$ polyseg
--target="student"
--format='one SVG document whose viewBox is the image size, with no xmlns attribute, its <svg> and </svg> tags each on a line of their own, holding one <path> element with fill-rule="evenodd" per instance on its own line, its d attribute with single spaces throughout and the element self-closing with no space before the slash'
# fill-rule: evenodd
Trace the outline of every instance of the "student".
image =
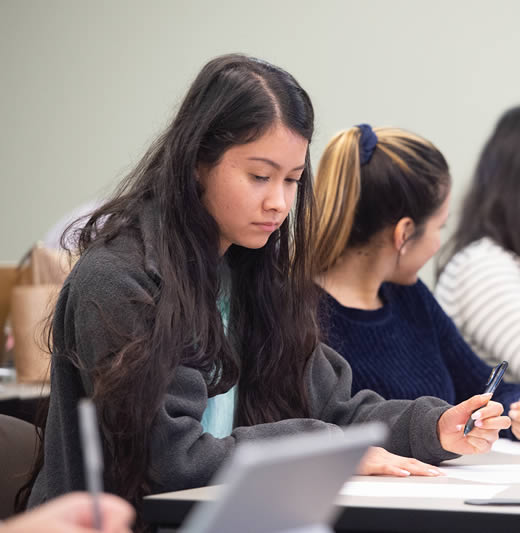
<svg viewBox="0 0 520 533">
<path fill-rule="evenodd" d="M 429 141 L 400 129 L 380 128 L 373 130 L 369 125 L 361 125 L 339 133 L 328 143 L 319 165 L 316 178 L 317 207 L 320 211 L 315 253 L 318 275 L 316 279 L 322 290 L 321 317 L 325 341 L 349 362 L 353 372 L 352 393 L 369 388 L 388 399 L 413 399 L 426 395 L 439 397 L 451 403 L 457 403 L 483 390 L 491 369 L 476 356 L 462 338 L 451 320 L 442 310 L 428 289 L 417 277 L 417 271 L 439 250 L 440 231 L 448 216 L 450 196 L 450 176 L 445 158 Z M 520 398 L 520 385 L 501 384 L 493 397 L 507 407 Z M 513 423 L 513 432 L 520 438 L 520 423 Z"/>
<path fill-rule="evenodd" d="M 308 241 L 312 220 L 312 184 L 308 148 L 313 133 L 313 110 L 308 95 L 288 73 L 266 62 L 239 55 L 226 55 L 210 61 L 197 76 L 174 119 L 109 201 L 94 213 L 79 236 L 79 259 L 63 287 L 54 313 L 50 404 L 37 477 L 30 496 L 30 506 L 84 485 L 75 409 L 80 396 L 91 396 L 98 409 L 105 455 L 105 488 L 138 505 L 143 495 L 206 485 L 239 441 L 324 429 L 339 432 L 338 425 L 382 419 L 391 427 L 387 451 L 375 451 L 361 471 L 365 474 L 408 471 L 431 476 L 431 466 L 413 461 L 437 462 L 456 454 L 488 451 L 499 430 L 511 424 L 499 405 L 480 395 L 452 408 L 436 398 L 423 398 L 413 402 L 387 402 L 369 391 L 350 397 L 351 368 L 333 350 L 318 343 Z M 486 424 L 464 439 L 461 428 L 473 410 L 479 408 Z"/>
<path fill-rule="evenodd" d="M 520 106 L 507 111 L 500 119 L 482 151 L 472 182 L 463 203 L 462 213 L 455 232 L 446 249 L 449 258 L 444 264 L 435 292 L 436 296 L 446 312 L 450 315 L 466 340 L 480 357 L 492 366 L 503 360 L 510 362 L 506 378 L 520 383 Z"/>
<path fill-rule="evenodd" d="M 35 509 L 13 517 L 0 525 L 0 533 L 94 533 L 99 530 L 95 529 L 92 498 L 90 494 L 84 493 L 72 493 L 58 498 Z M 101 494 L 99 500 L 102 524 L 102 533 L 131 533 L 130 527 L 134 518 L 134 511 L 128 503 L 113 495 L 107 494 Z"/>
</svg>

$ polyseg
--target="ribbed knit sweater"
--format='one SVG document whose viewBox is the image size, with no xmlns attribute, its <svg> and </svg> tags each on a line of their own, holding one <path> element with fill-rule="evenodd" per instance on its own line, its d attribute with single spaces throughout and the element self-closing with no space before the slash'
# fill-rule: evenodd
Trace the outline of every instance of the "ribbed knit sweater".
<svg viewBox="0 0 520 533">
<path fill-rule="evenodd" d="M 462 335 L 478 356 L 490 365 L 494 365 L 503 360 L 507 360 L 510 364 L 505 376 L 511 381 L 520 382 L 520 257 L 512 252 L 503 248 L 490 238 L 485 237 L 472 243 L 453 256 L 444 269 L 435 290 L 436 297 L 445 311 L 454 321 Z"/>
<path fill-rule="evenodd" d="M 423 282 L 419 281 L 410 287 L 386 283 L 382 285 L 380 292 L 384 305 L 376 310 L 361 310 L 344 306 L 323 290 L 320 309 L 320 319 L 325 342 L 343 356 L 353 369 L 352 394 L 364 388 L 374 390 L 387 399 L 414 399 L 425 395 L 438 397 L 452 404 L 456 404 L 482 392 L 491 370 L 471 349 L 459 333 L 451 319 L 446 315 Z M 502 382 L 496 390 L 493 399 L 502 403 L 507 413 L 510 403 L 520 399 L 520 385 Z M 509 430 L 500 436 L 513 437 Z"/>
</svg>

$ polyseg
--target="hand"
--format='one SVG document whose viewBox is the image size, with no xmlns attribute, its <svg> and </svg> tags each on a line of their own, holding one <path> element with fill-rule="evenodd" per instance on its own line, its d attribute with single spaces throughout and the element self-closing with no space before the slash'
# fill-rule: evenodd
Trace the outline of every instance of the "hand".
<svg viewBox="0 0 520 533">
<path fill-rule="evenodd" d="M 490 400 L 492 394 L 482 394 L 474 396 L 444 412 L 438 420 L 437 429 L 441 446 L 448 451 L 459 454 L 471 454 L 484 453 L 490 451 L 492 445 L 498 438 L 499 431 L 510 427 L 511 421 L 507 416 L 501 416 L 503 409 L 501 404 Z M 463 432 L 465 424 L 470 416 L 475 420 L 475 426 L 465 438 Z M 472 414 L 475 409 L 479 410 Z"/>
<path fill-rule="evenodd" d="M 508 414 L 512 421 L 511 429 L 513 434 L 516 438 L 520 440 L 520 401 L 511 404 Z"/>
<path fill-rule="evenodd" d="M 62 496 L 43 505 L 7 520 L 0 528 L 0 533 L 100 533 L 94 529 L 92 497 L 88 494 L 77 492 Z M 135 514 L 132 507 L 127 502 L 116 496 L 108 494 L 102 494 L 99 499 L 103 526 L 102 531 L 106 533 L 131 533 L 130 526 L 134 519 Z"/>
<path fill-rule="evenodd" d="M 358 475 L 388 475 L 402 477 L 413 475 L 424 476 L 434 476 L 445 475 L 435 467 L 412 458 L 404 457 L 393 454 L 382 448 L 378 447 L 371 447 L 365 455 L 358 469 Z"/>
</svg>

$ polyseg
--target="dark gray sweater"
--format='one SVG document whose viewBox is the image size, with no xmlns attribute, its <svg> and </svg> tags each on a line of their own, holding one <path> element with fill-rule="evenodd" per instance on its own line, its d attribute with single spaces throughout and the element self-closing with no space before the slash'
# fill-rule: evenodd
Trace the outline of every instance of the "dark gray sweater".
<svg viewBox="0 0 520 533">
<path fill-rule="evenodd" d="M 328 428 L 337 432 L 339 426 L 377 420 L 385 422 L 390 428 L 390 437 L 386 447 L 391 452 L 432 463 L 455 457 L 441 448 L 437 434 L 437 419 L 450 406 L 437 398 L 425 397 L 412 401 L 402 400 L 386 401 L 374 392 L 364 390 L 351 397 L 351 369 L 344 359 L 326 345 L 319 345 L 313 354 L 305 376 L 311 412 L 310 419 L 294 419 L 248 427 L 236 427 L 229 437 L 218 439 L 202 431 L 201 420 L 208 398 L 205 380 L 197 370 L 181 366 L 169 387 L 151 434 L 151 466 L 156 480 L 152 492 L 172 491 L 206 485 L 238 442 Z M 98 307 L 91 302 L 102 302 L 102 314 L 125 330 L 132 331 L 143 327 L 138 303 L 150 299 L 160 278 L 155 254 L 151 243 L 158 224 L 149 205 L 140 216 L 139 231 L 122 234 L 106 245 L 93 247 L 83 255 L 66 281 L 60 295 L 56 309 L 53 335 L 57 345 L 72 345 L 86 369 L 92 369 L 99 355 L 111 352 L 111 335 L 106 330 Z M 55 353 L 52 359 L 50 404 L 44 446 L 44 466 L 38 476 L 28 503 L 32 506 L 69 491 L 85 489 L 77 417 L 77 401 L 92 392 L 92 383 L 65 358 Z M 110 440 L 110 435 L 102 435 L 106 445 Z"/>
</svg>

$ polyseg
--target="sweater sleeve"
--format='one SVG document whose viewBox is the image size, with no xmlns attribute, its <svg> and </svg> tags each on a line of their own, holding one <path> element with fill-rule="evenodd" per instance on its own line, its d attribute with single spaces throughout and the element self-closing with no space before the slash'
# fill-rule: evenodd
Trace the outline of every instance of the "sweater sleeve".
<svg viewBox="0 0 520 533">
<path fill-rule="evenodd" d="M 476 355 L 462 337 L 453 321 L 448 317 L 427 288 L 423 286 L 425 297 L 432 314 L 433 321 L 437 329 L 439 342 L 442 355 L 449 370 L 453 381 L 456 393 L 456 402 L 459 403 L 476 394 L 482 393 L 492 369 Z M 507 414 L 510 404 L 520 399 L 520 384 L 502 382 L 494 393 L 493 400 L 502 403 Z M 514 438 L 510 429 L 500 433 L 502 437 Z"/>
<path fill-rule="evenodd" d="M 500 362 L 506 359 L 510 366 L 507 374 L 515 377 L 515 381 L 520 381 L 520 266 L 518 258 L 486 239 L 459 253 L 447 266 L 436 289 L 438 296 L 466 338 L 486 354 L 490 361 Z"/>
<path fill-rule="evenodd" d="M 396 454 L 415 458 L 425 462 L 436 464 L 442 461 L 454 458 L 455 454 L 445 451 L 440 444 L 437 433 L 437 422 L 441 415 L 452 406 L 438 398 L 424 396 L 415 400 L 386 400 L 373 391 L 363 390 L 351 397 L 352 372 L 349 365 L 339 354 L 327 346 L 322 344 L 317 349 L 311 362 L 308 374 L 311 405 L 311 416 L 342 426 L 372 421 L 383 421 L 389 428 L 389 437 L 385 447 L 389 451 Z"/>
<path fill-rule="evenodd" d="M 276 437 L 327 428 L 331 431 L 338 431 L 338 426 L 379 420 L 390 426 L 390 437 L 386 447 L 391 452 L 433 463 L 457 457 L 441 448 L 437 435 L 437 420 L 450 405 L 436 398 L 424 398 L 414 401 L 399 400 L 386 401 L 372 391 L 363 391 L 352 398 L 350 394 L 351 374 L 349 365 L 341 356 L 325 345 L 319 345 L 311 358 L 306 376 L 311 406 L 311 419 L 291 419 L 248 427 L 236 427 L 229 437 L 218 439 L 203 431 L 200 421 L 207 402 L 206 386 L 199 371 L 185 367 L 180 367 L 167 395 L 156 422 L 157 429 L 153 438 L 152 453 L 154 470 L 161 472 L 161 480 L 156 489 L 167 490 L 205 485 L 222 462 L 239 441 Z"/>
<path fill-rule="evenodd" d="M 306 380 L 311 408 L 311 418 L 285 420 L 248 427 L 236 427 L 229 437 L 219 439 L 204 431 L 201 422 L 208 398 L 205 379 L 198 370 L 184 366 L 178 367 L 154 421 L 150 435 L 152 488 L 154 492 L 170 491 L 206 485 L 239 442 L 319 430 L 340 431 L 339 426 L 378 420 L 390 425 L 389 451 L 433 463 L 456 456 L 441 449 L 436 430 L 438 418 L 449 407 L 444 401 L 426 397 L 415 401 L 386 401 L 375 393 L 366 390 L 351 398 L 351 370 L 345 360 L 330 348 L 320 345 L 312 356 L 307 369 Z M 105 329 L 106 320 L 117 325 L 118 335 L 124 336 L 146 326 L 142 322 L 142 304 L 150 300 L 154 285 L 143 270 L 126 271 L 125 276 L 111 265 L 95 265 L 71 291 L 70 309 L 74 311 L 69 318 L 73 325 L 79 357 L 91 368 L 102 353 L 112 353 L 111 332 Z M 109 442 L 110 436 L 104 435 L 105 443 Z M 94 299 L 99 305 L 92 305 Z"/>
</svg>

